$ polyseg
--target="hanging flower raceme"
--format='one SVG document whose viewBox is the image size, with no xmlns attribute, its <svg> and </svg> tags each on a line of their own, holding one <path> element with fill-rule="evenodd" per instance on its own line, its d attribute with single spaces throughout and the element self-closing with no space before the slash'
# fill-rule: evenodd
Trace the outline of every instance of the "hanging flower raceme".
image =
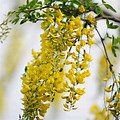
<svg viewBox="0 0 120 120">
<path fill-rule="evenodd" d="M 116 76 L 113 76 L 113 78 L 109 79 L 110 78 L 106 78 L 103 80 L 107 83 L 104 83 L 106 84 L 105 93 L 105 102 L 106 104 L 105 103 L 107 110 L 111 113 L 112 113 L 113 116 L 117 119 L 119 119 L 120 115 L 120 79 L 119 75 L 117 79 Z M 108 83 L 107 82 L 111 80 L 112 79 L 113 83 L 109 84 L 111 83 Z"/>
<path fill-rule="evenodd" d="M 87 47 L 91 48 L 92 44 L 94 44 L 95 43 L 93 39 L 94 35 L 93 33 L 95 20 L 90 17 L 90 21 L 93 27 L 85 28 L 84 27 L 83 21 L 81 20 L 80 16 L 74 17 L 73 15 L 71 18 L 67 19 L 63 13 L 61 11 L 57 5 L 55 5 L 54 8 L 49 8 L 43 13 L 46 19 L 41 23 L 41 26 L 44 31 L 44 33 L 40 35 L 41 39 L 41 47 L 42 47 L 40 52 L 36 52 L 32 49 L 32 54 L 34 59 L 29 63 L 25 69 L 25 73 L 22 77 L 22 84 L 23 86 L 21 91 L 24 95 L 23 100 L 24 109 L 23 110 L 23 118 L 25 118 L 31 120 L 35 119 L 35 118 L 39 120 L 43 120 L 44 117 L 47 110 L 50 106 L 50 103 L 54 101 L 55 94 L 58 93 L 65 93 L 62 97 L 66 102 L 65 101 L 64 108 L 65 110 L 76 109 L 75 104 L 85 92 L 85 88 L 80 87 L 80 85 L 85 83 L 85 78 L 89 76 L 90 76 L 89 66 L 89 62 L 93 61 L 92 60 L 92 56 L 87 52 L 86 47 Z M 84 12 L 85 8 L 81 5 L 80 11 Z"/>
</svg>

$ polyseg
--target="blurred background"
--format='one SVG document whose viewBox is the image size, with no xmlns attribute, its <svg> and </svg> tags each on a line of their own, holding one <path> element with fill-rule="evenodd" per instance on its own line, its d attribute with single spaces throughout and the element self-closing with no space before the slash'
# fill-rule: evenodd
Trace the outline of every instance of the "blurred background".
<svg viewBox="0 0 120 120">
<path fill-rule="evenodd" d="M 22 112 L 21 110 L 23 107 L 21 98 L 23 97 L 21 93 L 20 94 L 21 84 L 21 80 L 20 78 L 24 72 L 24 69 L 28 62 L 32 59 L 31 52 L 32 48 L 36 49 L 34 50 L 39 50 L 40 44 L 40 34 L 42 31 L 40 27 L 40 22 L 38 22 L 34 24 L 32 23 L 26 23 L 22 25 L 11 25 L 9 26 L 13 28 L 12 29 L 9 35 L 6 40 L 1 43 L 0 44 L 0 120 L 18 120 L 19 114 L 23 113 Z M 51 108 L 49 109 L 45 118 L 45 120 L 92 120 L 93 116 L 90 112 L 90 107 L 94 104 L 100 105 L 101 110 L 104 105 L 103 90 L 104 83 L 102 82 L 102 78 L 104 78 L 105 74 L 104 74 L 106 70 L 101 65 L 105 65 L 105 61 L 103 53 L 101 44 L 100 45 L 98 36 L 94 36 L 97 42 L 91 50 L 91 53 L 93 57 L 93 61 L 90 66 L 91 73 L 92 75 L 88 78 L 86 80 L 85 86 L 86 90 L 86 94 L 80 98 L 82 99 L 77 103 L 78 109 L 74 111 L 65 112 L 64 113 L 61 99 L 58 98 L 52 105 L 51 103 Z M 26 0 L 0 0 L 0 23 L 3 23 L 2 22 L 6 17 L 7 12 L 17 9 L 18 6 L 26 2 L 24 1 Z M 116 61 L 112 55 L 110 49 L 110 42 L 106 42 L 107 47 L 109 56 L 112 62 L 115 66 L 116 72 L 120 70 L 119 64 L 119 60 L 120 52 L 118 52 L 118 57 Z M 112 31 L 105 29 L 104 30 L 101 28 L 106 28 L 106 25 L 104 20 L 102 20 L 98 22 L 98 28 L 100 32 L 104 37 L 105 34 L 107 30 L 116 36 L 119 36 L 119 31 Z M 117 14 L 111 12 L 109 13 L 117 17 L 120 17 L 120 1 L 118 0 L 107 0 L 105 1 L 109 3 L 117 10 Z M 101 0 L 96 0 L 96 2 L 100 2 L 101 4 Z"/>
</svg>

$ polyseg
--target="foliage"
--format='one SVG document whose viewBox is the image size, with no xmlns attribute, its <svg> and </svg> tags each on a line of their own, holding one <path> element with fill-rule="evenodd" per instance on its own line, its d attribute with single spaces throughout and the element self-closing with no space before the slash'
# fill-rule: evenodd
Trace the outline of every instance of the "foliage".
<svg viewBox="0 0 120 120">
<path fill-rule="evenodd" d="M 105 101 L 105 110 L 103 110 L 103 114 L 107 116 L 111 115 L 117 120 L 119 119 L 120 115 L 120 75 L 116 76 L 116 75 L 113 69 L 113 65 L 108 55 L 106 47 L 104 42 L 106 38 L 102 36 L 97 27 L 97 20 L 106 19 L 106 25 L 108 29 L 114 30 L 119 28 L 119 26 L 113 23 L 112 21 L 120 23 L 120 20 L 106 14 L 102 9 L 101 5 L 90 0 L 44 0 L 44 2 L 37 0 L 27 0 L 25 4 L 21 6 L 15 11 L 9 11 L 6 24 L 3 22 L 0 26 L 1 30 L 0 39 L 7 35 L 9 29 L 7 26 L 7 23 L 17 24 L 23 24 L 29 21 L 33 23 L 40 21 L 42 21 L 41 26 L 44 32 L 40 35 L 41 37 L 41 50 L 37 52 L 32 50 L 33 59 L 25 68 L 25 73 L 21 76 L 22 82 L 22 87 L 21 91 L 24 96 L 22 100 L 24 106 L 23 111 L 23 115 L 18 117 L 21 120 L 32 120 L 34 119 L 39 120 L 43 120 L 48 108 L 50 107 L 51 102 L 53 102 L 56 94 L 61 93 L 66 93 L 60 97 L 65 100 L 64 106 L 64 110 L 67 111 L 77 109 L 75 104 L 85 92 L 85 88 L 80 86 L 85 83 L 85 78 L 90 76 L 89 64 L 92 60 L 92 57 L 89 52 L 93 44 L 95 44 L 94 36 L 95 30 L 98 35 L 102 44 L 106 61 L 106 66 L 108 66 L 108 71 L 112 74 L 108 79 L 107 74 L 104 79 L 105 83 Z M 112 40 L 112 45 L 111 49 L 114 56 L 117 57 L 116 51 L 119 47 L 120 42 L 120 38 L 113 35 L 111 36 L 106 32 L 106 36 Z M 102 1 L 102 5 L 109 10 L 116 12 L 114 8 L 103 0 Z M 4 30 L 2 25 L 6 26 Z M 108 81 L 112 81 L 109 84 Z"/>
</svg>

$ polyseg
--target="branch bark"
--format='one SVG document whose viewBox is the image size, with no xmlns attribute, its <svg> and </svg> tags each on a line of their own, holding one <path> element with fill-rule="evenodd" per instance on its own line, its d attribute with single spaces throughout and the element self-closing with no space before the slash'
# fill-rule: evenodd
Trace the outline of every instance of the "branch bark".
<svg viewBox="0 0 120 120">
<path fill-rule="evenodd" d="M 115 17 L 109 13 L 105 11 L 103 11 L 103 15 L 101 14 L 97 16 L 96 15 L 96 20 L 107 19 L 112 20 L 112 21 L 120 23 L 120 18 L 116 17 Z"/>
</svg>

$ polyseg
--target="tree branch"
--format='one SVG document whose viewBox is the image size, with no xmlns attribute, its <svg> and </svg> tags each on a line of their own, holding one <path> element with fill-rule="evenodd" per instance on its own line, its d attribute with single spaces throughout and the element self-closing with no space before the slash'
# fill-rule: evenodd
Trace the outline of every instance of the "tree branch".
<svg viewBox="0 0 120 120">
<path fill-rule="evenodd" d="M 107 19 L 112 20 L 112 21 L 120 23 L 120 18 L 115 17 L 113 16 L 109 13 L 105 11 L 103 11 L 103 15 L 101 14 L 96 17 L 96 20 Z"/>
</svg>

